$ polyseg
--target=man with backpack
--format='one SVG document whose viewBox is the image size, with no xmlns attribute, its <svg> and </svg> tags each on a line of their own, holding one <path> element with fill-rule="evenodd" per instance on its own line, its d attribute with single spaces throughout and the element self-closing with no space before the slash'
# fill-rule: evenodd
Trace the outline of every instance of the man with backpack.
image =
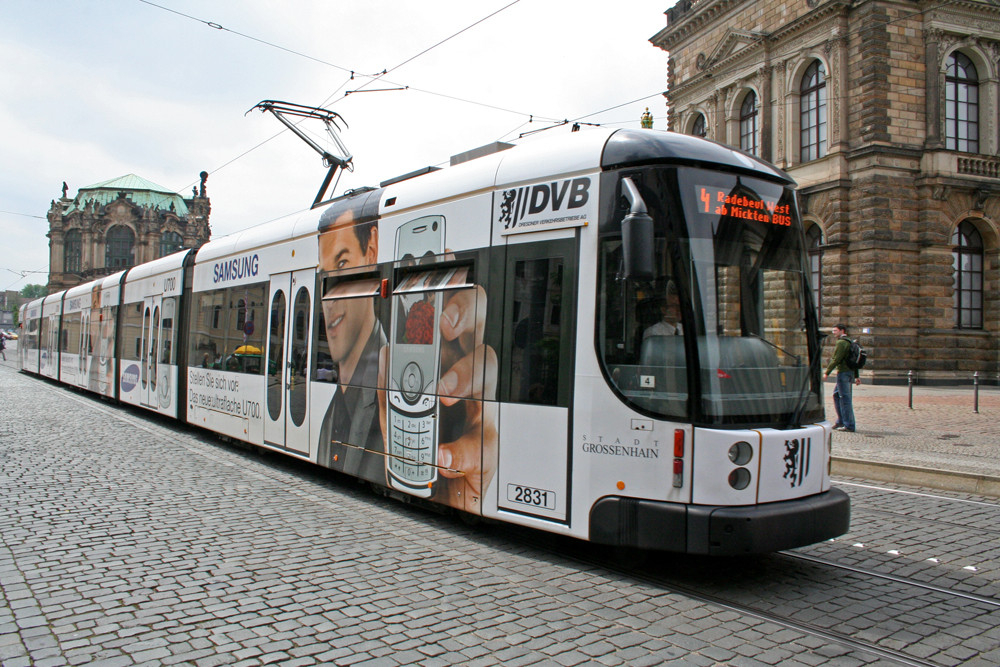
<svg viewBox="0 0 1000 667">
<path fill-rule="evenodd" d="M 854 432 L 856 427 L 852 399 L 852 383 L 860 385 L 860 378 L 858 368 L 848 364 L 853 341 L 847 336 L 847 327 L 843 324 L 837 324 L 833 329 L 833 335 L 837 337 L 837 342 L 830 363 L 826 369 L 824 377 L 828 377 L 832 371 L 836 370 L 836 384 L 833 394 L 834 404 L 837 415 L 837 422 L 834 427 L 835 430 Z"/>
</svg>

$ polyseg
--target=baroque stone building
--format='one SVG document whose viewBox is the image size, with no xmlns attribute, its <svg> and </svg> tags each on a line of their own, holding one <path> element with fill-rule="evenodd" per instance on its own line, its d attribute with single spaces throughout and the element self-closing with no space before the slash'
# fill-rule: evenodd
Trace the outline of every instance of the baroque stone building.
<svg viewBox="0 0 1000 667">
<path fill-rule="evenodd" d="M 876 381 L 900 381 L 911 369 L 920 381 L 969 381 L 976 371 L 986 380 L 997 381 L 1000 311 L 1000 6 L 986 0 L 955 0 L 951 2 L 864 0 L 681 0 L 666 12 L 667 24 L 650 42 L 670 53 L 667 98 L 669 128 L 743 148 L 786 170 L 798 183 L 813 271 L 813 285 L 824 329 L 843 321 L 871 352 L 865 375 Z"/>
<path fill-rule="evenodd" d="M 63 185 L 63 197 L 53 201 L 47 215 L 49 223 L 50 269 L 48 288 L 51 293 L 172 253 L 183 248 L 196 248 L 207 242 L 210 236 L 210 202 L 206 190 L 207 173 L 202 171 L 200 188 L 193 188 L 191 199 L 187 199 L 141 177 L 131 174 L 83 188 L 72 198 L 67 196 L 67 185 Z"/>
</svg>

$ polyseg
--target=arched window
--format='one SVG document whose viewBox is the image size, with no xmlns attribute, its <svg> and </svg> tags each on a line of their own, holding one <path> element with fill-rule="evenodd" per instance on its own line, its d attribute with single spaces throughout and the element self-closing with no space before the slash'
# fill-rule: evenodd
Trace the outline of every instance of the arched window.
<svg viewBox="0 0 1000 667">
<path fill-rule="evenodd" d="M 821 313 L 822 277 L 822 248 L 823 243 L 822 230 L 819 226 L 814 224 L 809 227 L 806 232 L 806 243 L 810 266 L 810 280 L 815 304 L 818 317 Z"/>
<path fill-rule="evenodd" d="M 952 237 L 954 281 L 953 302 L 956 327 L 962 329 L 981 329 L 983 325 L 983 244 L 981 235 L 974 225 L 967 221 L 963 221 L 957 227 Z"/>
<path fill-rule="evenodd" d="M 64 240 L 64 265 L 63 272 L 77 274 L 81 272 L 82 245 L 82 237 L 80 229 L 71 229 L 66 234 Z"/>
<path fill-rule="evenodd" d="M 693 136 L 706 137 L 707 133 L 706 120 L 704 114 L 698 113 L 693 123 L 691 133 Z"/>
<path fill-rule="evenodd" d="M 815 60 L 807 69 L 801 80 L 800 109 L 800 161 L 806 162 L 825 156 L 827 148 L 827 97 L 825 69 L 820 61 Z"/>
<path fill-rule="evenodd" d="M 946 75 L 946 125 L 945 132 L 947 149 L 969 152 L 978 152 L 978 74 L 975 66 L 969 58 L 960 52 L 955 52 L 949 57 Z"/>
<path fill-rule="evenodd" d="M 105 266 L 109 269 L 127 268 L 134 265 L 134 248 L 135 236 L 131 229 L 122 225 L 116 225 L 109 230 L 105 238 L 106 250 Z"/>
<path fill-rule="evenodd" d="M 740 149 L 757 156 L 757 122 L 758 114 L 756 100 L 756 95 L 752 90 L 745 95 L 740 112 Z"/>
<path fill-rule="evenodd" d="M 162 234 L 160 242 L 160 257 L 168 255 L 180 250 L 183 244 L 183 238 L 177 232 L 169 231 Z"/>
</svg>

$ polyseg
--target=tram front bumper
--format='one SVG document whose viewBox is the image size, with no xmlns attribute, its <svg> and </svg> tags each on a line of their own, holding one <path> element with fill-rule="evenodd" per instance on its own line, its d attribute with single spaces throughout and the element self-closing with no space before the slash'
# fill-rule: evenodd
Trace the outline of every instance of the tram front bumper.
<svg viewBox="0 0 1000 667">
<path fill-rule="evenodd" d="M 847 532 L 850 521 L 850 498 L 838 488 L 826 492 L 805 498 L 748 506 L 731 507 L 677 504 L 614 496 L 604 497 L 596 502 L 590 513 L 590 540 L 596 543 L 640 548 L 722 556 L 765 553 L 808 545 L 839 536 Z"/>
</svg>

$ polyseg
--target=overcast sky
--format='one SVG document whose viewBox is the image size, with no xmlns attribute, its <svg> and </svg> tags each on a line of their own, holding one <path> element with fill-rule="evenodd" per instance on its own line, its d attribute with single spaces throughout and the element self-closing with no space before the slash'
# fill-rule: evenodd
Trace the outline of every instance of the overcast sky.
<svg viewBox="0 0 1000 667">
<path fill-rule="evenodd" d="M 317 155 L 269 114 L 245 113 L 264 98 L 328 107 L 342 115 L 349 125 L 341 137 L 354 156 L 355 171 L 342 176 L 336 194 L 447 160 L 451 155 L 565 119 L 635 128 L 648 105 L 658 127 L 665 130 L 667 55 L 647 40 L 666 25 L 664 13 L 674 0 L 420 0 L 283 0 L 149 0 L 77 1 L 1 0 L 0 15 L 0 289 L 20 289 L 25 283 L 46 283 L 49 263 L 46 213 L 66 181 L 72 198 L 80 188 L 132 173 L 189 197 L 201 171 L 207 171 L 213 239 L 310 207 L 326 171 Z M 369 77 L 385 69 L 389 74 L 375 82 Z M 374 91 L 344 94 L 364 87 Z"/>
</svg>

